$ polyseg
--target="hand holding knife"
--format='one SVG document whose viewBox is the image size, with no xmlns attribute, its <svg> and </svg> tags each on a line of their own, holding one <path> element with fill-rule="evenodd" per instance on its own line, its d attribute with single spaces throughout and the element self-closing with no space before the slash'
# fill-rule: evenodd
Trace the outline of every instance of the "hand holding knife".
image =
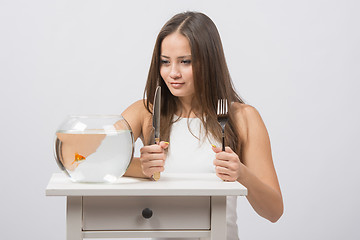
<svg viewBox="0 0 360 240">
<path fill-rule="evenodd" d="M 155 144 L 159 144 L 160 142 L 160 123 L 161 103 L 161 88 L 159 85 L 156 89 L 153 104 L 153 118 L 154 138 L 154 142 Z M 153 174 L 152 179 L 156 181 L 160 179 L 160 172 L 158 172 Z"/>
</svg>

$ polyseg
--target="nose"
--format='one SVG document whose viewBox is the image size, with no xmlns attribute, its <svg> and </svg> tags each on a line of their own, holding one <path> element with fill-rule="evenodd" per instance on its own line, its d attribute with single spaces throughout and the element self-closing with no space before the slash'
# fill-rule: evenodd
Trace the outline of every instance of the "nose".
<svg viewBox="0 0 360 240">
<path fill-rule="evenodd" d="M 172 79 L 177 79 L 181 77 L 181 74 L 177 66 L 175 65 L 177 64 L 173 64 L 171 69 L 170 76 Z"/>
</svg>

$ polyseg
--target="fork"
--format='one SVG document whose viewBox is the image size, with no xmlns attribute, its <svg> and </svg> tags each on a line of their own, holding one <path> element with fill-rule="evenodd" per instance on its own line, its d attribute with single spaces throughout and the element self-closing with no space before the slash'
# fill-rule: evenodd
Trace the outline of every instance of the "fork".
<svg viewBox="0 0 360 240">
<path fill-rule="evenodd" d="M 218 99 L 217 112 L 217 119 L 222 129 L 222 151 L 225 151 L 225 136 L 224 131 L 225 133 L 225 127 L 228 121 L 228 103 L 227 99 Z"/>
</svg>

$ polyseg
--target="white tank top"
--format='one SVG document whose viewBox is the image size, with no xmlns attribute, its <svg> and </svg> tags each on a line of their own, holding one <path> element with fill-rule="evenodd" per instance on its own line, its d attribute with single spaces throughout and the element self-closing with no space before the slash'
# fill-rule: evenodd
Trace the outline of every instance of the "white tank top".
<svg viewBox="0 0 360 240">
<path fill-rule="evenodd" d="M 205 131 L 202 123 L 199 118 L 181 118 L 173 124 L 170 133 L 170 142 L 167 155 L 167 158 L 165 162 L 164 173 L 215 173 L 215 169 L 213 162 L 215 158 L 215 154 L 212 149 L 212 145 L 220 146 L 221 144 L 211 137 L 205 137 Z M 227 196 L 227 203 L 226 215 L 227 221 L 227 240 L 238 240 L 237 215 L 236 209 L 237 203 L 237 196 Z M 182 240 L 178 238 L 172 238 L 168 240 Z M 156 238 L 156 240 L 167 240 L 164 238 Z M 186 240 L 196 240 L 193 238 L 186 238 Z"/>
</svg>

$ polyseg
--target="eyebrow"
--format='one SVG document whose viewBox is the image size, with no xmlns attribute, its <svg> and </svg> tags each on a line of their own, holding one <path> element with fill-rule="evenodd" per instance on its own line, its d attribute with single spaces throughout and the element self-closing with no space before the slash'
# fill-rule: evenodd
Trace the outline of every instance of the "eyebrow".
<svg viewBox="0 0 360 240">
<path fill-rule="evenodd" d="M 191 55 L 184 55 L 186 56 L 181 56 L 177 57 L 178 59 L 189 58 L 190 57 L 191 59 Z M 164 55 L 160 55 L 161 57 L 169 59 L 170 57 Z"/>
</svg>

